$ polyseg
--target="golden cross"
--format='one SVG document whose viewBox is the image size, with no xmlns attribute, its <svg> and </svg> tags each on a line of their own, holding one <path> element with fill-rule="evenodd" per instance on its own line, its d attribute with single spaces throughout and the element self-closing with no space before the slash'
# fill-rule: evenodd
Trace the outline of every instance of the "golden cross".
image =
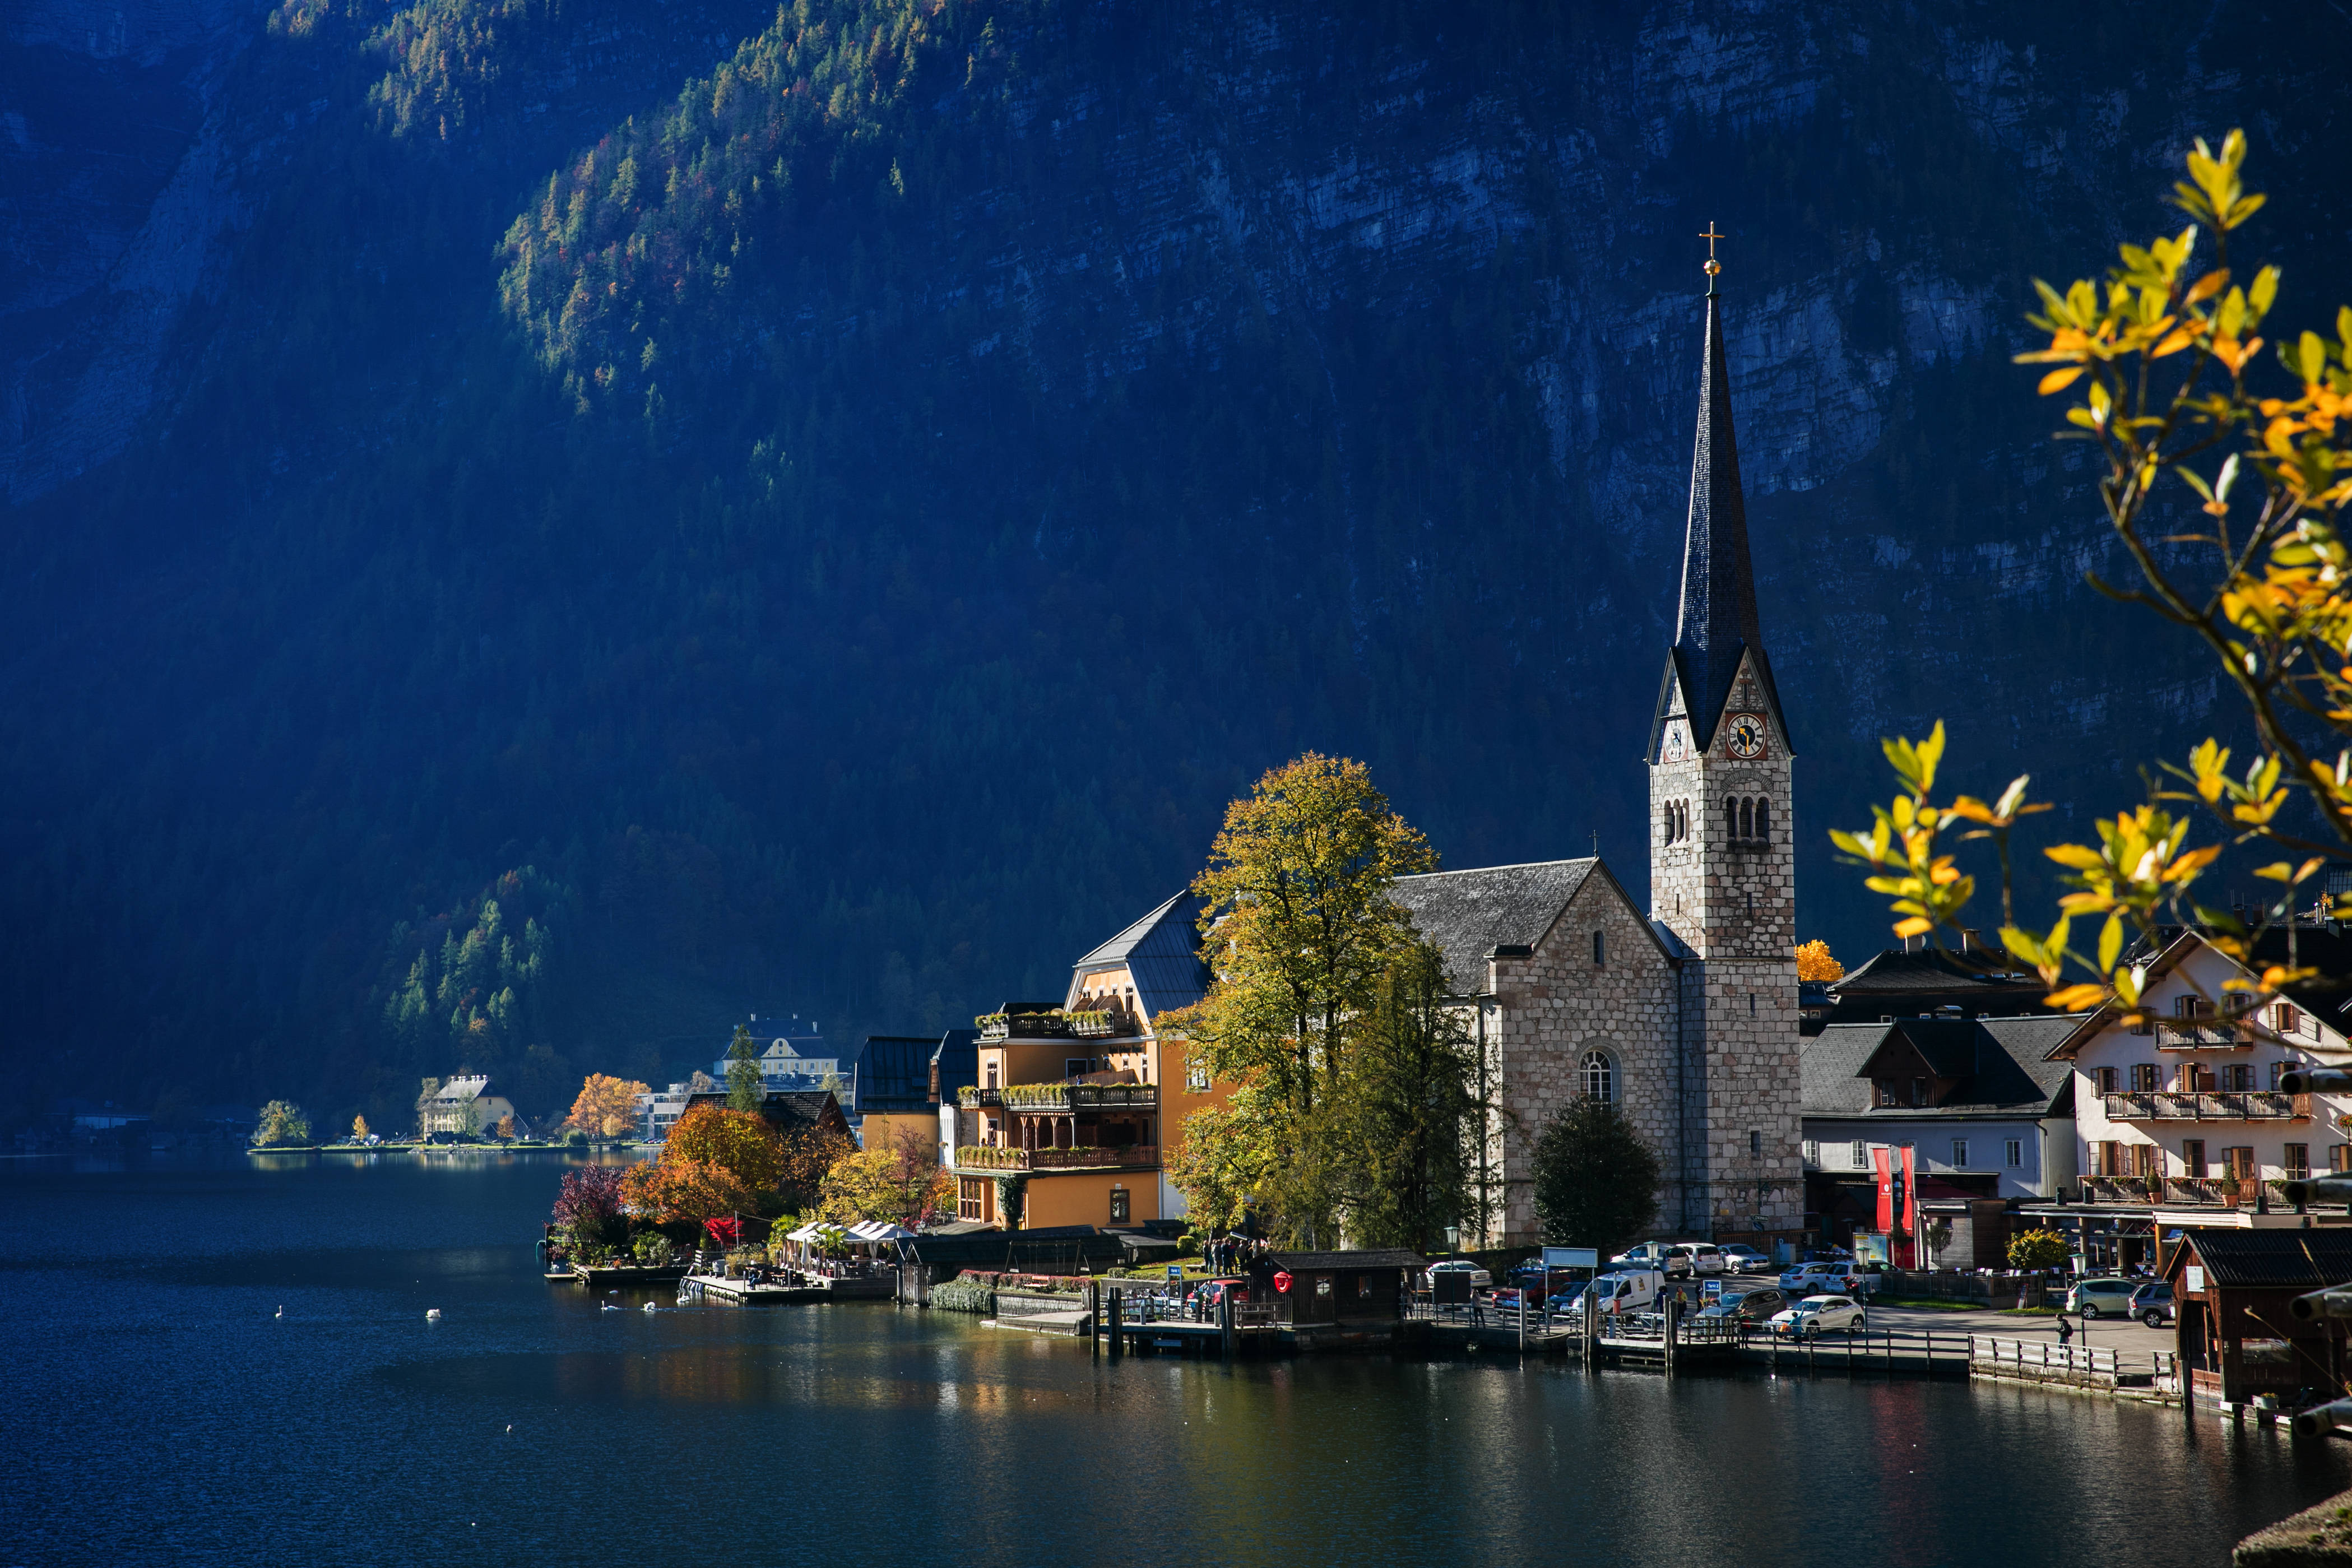
<svg viewBox="0 0 2352 1568">
<path fill-rule="evenodd" d="M 1709 228 L 1697 236 L 1708 241 L 1709 252 L 1708 258 L 1704 265 L 1704 269 L 1711 278 L 1722 270 L 1715 256 L 1715 245 L 1717 240 L 1727 237 L 1717 229 L 1711 219 Z"/>
</svg>

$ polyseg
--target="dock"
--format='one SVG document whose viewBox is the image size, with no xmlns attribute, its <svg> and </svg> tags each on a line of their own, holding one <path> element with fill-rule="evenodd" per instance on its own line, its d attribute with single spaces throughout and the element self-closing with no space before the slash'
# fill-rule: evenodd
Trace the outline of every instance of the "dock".
<svg viewBox="0 0 2352 1568">
<path fill-rule="evenodd" d="M 829 1278 L 795 1275 L 791 1282 L 750 1279 L 709 1274 L 690 1274 L 679 1281 L 680 1297 L 740 1306 L 808 1304 L 852 1300 L 887 1301 L 893 1298 L 896 1283 L 889 1278 Z"/>
</svg>

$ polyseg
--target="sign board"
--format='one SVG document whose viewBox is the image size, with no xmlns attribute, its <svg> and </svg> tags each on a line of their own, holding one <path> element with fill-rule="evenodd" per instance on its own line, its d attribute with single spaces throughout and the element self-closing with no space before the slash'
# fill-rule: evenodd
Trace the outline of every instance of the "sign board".
<svg viewBox="0 0 2352 1568">
<path fill-rule="evenodd" d="M 2200 1266 L 2185 1266 L 2183 1272 L 2183 1283 L 2185 1293 L 2199 1294 L 2205 1290 L 2204 1268 Z"/>
<path fill-rule="evenodd" d="M 1541 1261 L 1546 1270 L 1574 1268 L 1596 1269 L 1599 1266 L 1600 1257 L 1597 1249 L 1586 1247 L 1547 1247 L 1542 1248 Z"/>
<path fill-rule="evenodd" d="M 1702 1301 L 1707 1303 L 1712 1303 L 1719 1301 L 1724 1291 L 1721 1279 L 1709 1279 L 1702 1283 Z"/>
<path fill-rule="evenodd" d="M 1431 1276 L 1433 1303 L 1436 1305 L 1466 1305 L 1471 1298 L 1470 1275 L 1466 1270 L 1435 1270 Z"/>
<path fill-rule="evenodd" d="M 1171 1263 L 1167 1266 L 1167 1278 L 1172 1281 L 1181 1280 L 1183 1277 L 1184 1269 L 1182 1264 Z"/>
</svg>

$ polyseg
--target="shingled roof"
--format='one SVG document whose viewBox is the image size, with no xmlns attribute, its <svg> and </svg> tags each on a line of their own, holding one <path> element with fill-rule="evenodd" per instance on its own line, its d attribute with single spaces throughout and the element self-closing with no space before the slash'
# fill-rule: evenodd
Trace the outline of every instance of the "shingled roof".
<svg viewBox="0 0 2352 1568">
<path fill-rule="evenodd" d="M 1601 861 L 1593 858 L 1405 876 L 1391 883 L 1391 897 L 1411 914 L 1417 931 L 1444 952 L 1449 983 L 1460 994 L 1475 994 L 1484 988 L 1487 955 L 1496 945 L 1535 947 Z"/>
<path fill-rule="evenodd" d="M 2352 1281 L 2352 1230 L 2332 1227 L 2251 1230 L 2200 1228 L 2191 1230 L 2188 1239 L 2215 1286 L 2229 1288 L 2281 1288 L 2317 1289 Z M 2175 1279 L 2189 1248 L 2183 1247 L 2168 1271 Z"/>
<path fill-rule="evenodd" d="M 2074 1017 L 2056 1016 L 2002 1019 L 1905 1019 L 1891 1023 L 1832 1024 L 1801 1045 L 1801 1100 L 1802 1114 L 1848 1116 L 1877 1112 L 1891 1120 L 2006 1112 L 2021 1115 L 2063 1114 L 2071 1091 L 2071 1065 L 2046 1059 L 2050 1049 L 2075 1026 Z M 1872 1080 L 1864 1075 L 1873 1058 L 1897 1037 L 1916 1047 L 1939 1077 L 1960 1080 L 1961 1088 L 1943 1105 L 1874 1108 Z"/>
</svg>

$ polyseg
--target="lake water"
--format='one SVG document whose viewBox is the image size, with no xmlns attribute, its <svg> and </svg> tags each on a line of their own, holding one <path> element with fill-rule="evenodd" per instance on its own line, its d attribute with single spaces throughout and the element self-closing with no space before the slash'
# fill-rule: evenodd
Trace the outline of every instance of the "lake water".
<svg viewBox="0 0 2352 1568">
<path fill-rule="evenodd" d="M 562 1161 L 556 1155 L 100 1170 L 0 1163 L 0 1302 L 9 1343 L 0 1364 L 0 1563 L 174 1562 L 494 1563 L 549 1551 L 567 1561 L 1089 1564 L 1536 1561 L 1570 1563 L 2221 1564 L 2239 1535 L 2352 1484 L 2346 1450 L 2204 1420 L 2189 1441 L 2178 1413 L 1991 1385 L 1604 1373 L 1492 1354 L 1428 1360 L 1350 1356 L 1225 1366 L 1172 1359 L 1090 1360 L 1082 1343 L 980 1328 L 970 1317 L 882 1305 L 602 1312 L 575 1288 L 546 1285 L 530 1251 Z"/>
</svg>

